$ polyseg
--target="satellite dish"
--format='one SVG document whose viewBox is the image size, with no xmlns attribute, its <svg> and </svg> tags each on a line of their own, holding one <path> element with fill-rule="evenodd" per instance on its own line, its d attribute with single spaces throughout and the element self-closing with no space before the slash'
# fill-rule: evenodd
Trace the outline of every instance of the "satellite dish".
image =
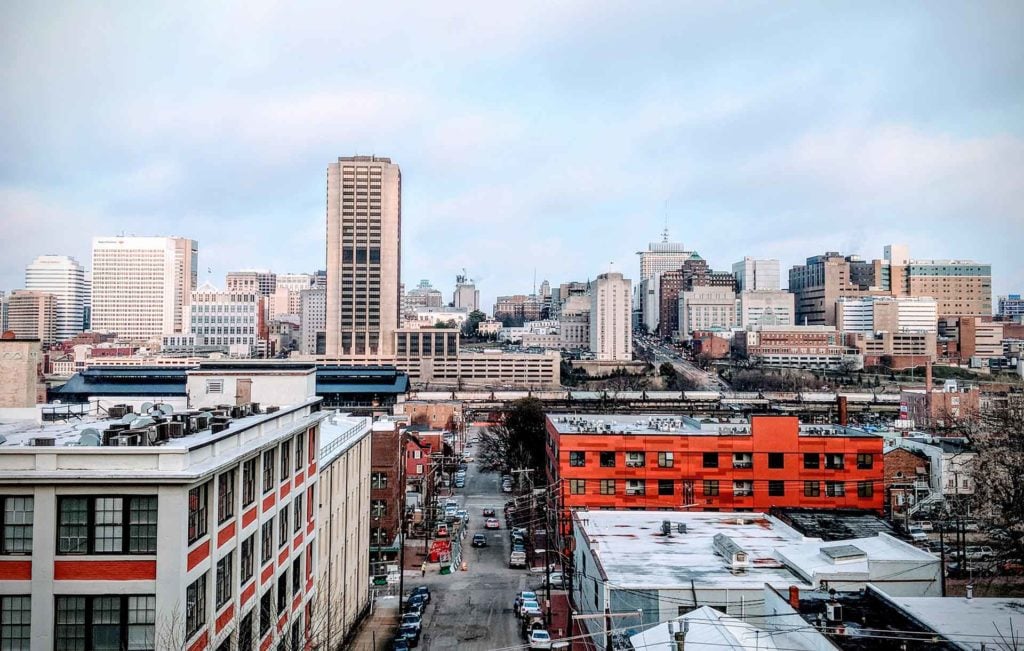
<svg viewBox="0 0 1024 651">
<path fill-rule="evenodd" d="M 127 413 L 120 419 L 120 423 L 125 424 L 129 424 L 139 417 L 138 414 L 132 413 Z"/>
<path fill-rule="evenodd" d="M 132 429 L 139 429 L 147 426 L 154 423 L 154 419 L 147 417 L 139 417 L 131 422 L 130 427 Z"/>
<path fill-rule="evenodd" d="M 149 402 L 143 402 L 141 406 L 141 412 L 145 413 L 149 413 L 149 412 L 153 407 L 153 403 Z"/>
<path fill-rule="evenodd" d="M 96 446 L 101 445 L 102 439 L 101 441 L 100 433 L 95 428 L 86 428 L 81 431 L 78 443 L 79 445 L 88 446 Z"/>
<path fill-rule="evenodd" d="M 174 411 L 173 406 L 165 403 L 162 403 L 158 406 L 164 415 L 171 415 Z"/>
</svg>

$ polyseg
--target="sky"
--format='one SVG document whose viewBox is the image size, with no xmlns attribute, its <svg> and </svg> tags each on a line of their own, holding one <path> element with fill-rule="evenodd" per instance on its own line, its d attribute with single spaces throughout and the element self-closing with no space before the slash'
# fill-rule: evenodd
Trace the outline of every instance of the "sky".
<svg viewBox="0 0 1024 651">
<path fill-rule="evenodd" d="M 672 237 L 725 271 L 745 255 L 781 259 L 783 269 L 829 249 L 879 259 L 886 243 L 906 243 L 914 258 L 968 258 L 992 263 L 994 293 L 1024 292 L 1024 2 L 605 2 L 598 0 L 479 2 L 63 2 L 8 0 L 0 8 L 0 290 L 22 287 L 25 265 L 39 253 L 70 254 L 88 265 L 91 236 L 120 234 L 184 236 L 199 240 L 201 278 L 222 286 L 225 272 L 248 267 L 300 273 L 325 267 L 326 166 L 339 155 L 372 154 L 391 157 L 403 170 L 403 281 L 410 287 L 424 277 L 448 295 L 462 267 L 475 279 L 488 311 L 496 294 L 529 293 L 533 282 L 584 280 L 611 269 L 638 278 L 638 252 L 659 239 L 666 220 Z"/>
</svg>

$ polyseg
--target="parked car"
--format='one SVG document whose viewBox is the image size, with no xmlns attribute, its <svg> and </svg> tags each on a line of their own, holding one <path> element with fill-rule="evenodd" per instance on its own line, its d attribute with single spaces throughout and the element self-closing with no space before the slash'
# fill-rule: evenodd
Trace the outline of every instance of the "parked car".
<svg viewBox="0 0 1024 651">
<path fill-rule="evenodd" d="M 520 608 L 520 615 L 524 617 L 533 616 L 540 616 L 543 614 L 538 601 L 534 600 L 524 600 Z"/>
<path fill-rule="evenodd" d="M 916 542 L 922 542 L 928 540 L 928 535 L 921 527 L 917 526 L 910 526 L 907 531 L 911 539 Z"/>
<path fill-rule="evenodd" d="M 422 628 L 422 615 L 418 613 L 409 612 L 404 614 L 400 622 L 400 625 L 410 624 Z"/>
<path fill-rule="evenodd" d="M 394 639 L 391 647 L 391 651 L 407 651 L 411 648 L 409 644 L 405 639 L 404 635 L 398 634 Z"/>
<path fill-rule="evenodd" d="M 965 556 L 970 561 L 978 561 L 994 559 L 996 555 L 994 550 L 988 546 L 967 546 L 965 549 Z"/>
<path fill-rule="evenodd" d="M 488 518 L 485 522 L 485 529 L 500 529 L 500 523 L 497 519 L 492 517 L 493 518 Z"/>
<path fill-rule="evenodd" d="M 465 509 L 460 509 L 456 511 L 456 517 L 464 522 L 468 523 L 469 519 L 469 512 Z"/>
<path fill-rule="evenodd" d="M 509 566 L 513 568 L 521 568 L 526 567 L 526 556 L 525 552 L 519 551 L 513 551 L 510 555 Z"/>
<path fill-rule="evenodd" d="M 556 587 L 560 588 L 564 586 L 566 578 L 562 572 L 551 572 L 546 578 L 546 583 L 550 583 L 551 587 Z"/>
<path fill-rule="evenodd" d="M 449 534 L 447 525 L 443 523 L 439 523 L 436 529 L 435 536 L 439 538 L 447 538 Z"/>
<path fill-rule="evenodd" d="M 509 483 L 503 484 L 502 491 L 502 492 L 507 493 L 511 493 L 512 491 L 512 485 Z"/>
<path fill-rule="evenodd" d="M 486 547 L 488 544 L 487 539 L 485 535 L 481 533 L 478 533 L 473 536 L 471 543 L 472 547 Z"/>
<path fill-rule="evenodd" d="M 496 514 L 495 509 L 491 508 L 487 508 L 483 509 L 482 514 L 485 517 L 494 517 Z"/>
<path fill-rule="evenodd" d="M 421 585 L 413 589 L 410 596 L 421 595 L 425 596 L 426 603 L 430 603 L 432 599 L 430 590 L 427 586 Z"/>
<path fill-rule="evenodd" d="M 413 624 L 403 624 L 399 628 L 398 637 L 404 638 L 410 647 L 414 647 L 418 646 L 420 635 L 420 626 Z"/>
<path fill-rule="evenodd" d="M 422 613 L 428 601 L 427 595 L 422 593 L 418 594 L 415 593 L 410 595 L 407 601 L 407 611 Z M 422 605 L 422 607 L 418 606 Z"/>
<path fill-rule="evenodd" d="M 535 629 L 531 631 L 528 641 L 530 649 L 550 649 L 552 644 L 551 637 L 547 630 L 539 629 Z"/>
<path fill-rule="evenodd" d="M 514 600 L 513 607 L 514 612 L 518 617 L 520 614 L 520 609 L 523 602 L 529 600 L 536 601 L 537 597 L 536 593 L 532 591 L 522 591 L 517 594 Z"/>
<path fill-rule="evenodd" d="M 517 552 L 521 552 L 525 554 L 526 548 L 525 550 L 525 545 L 521 543 L 514 543 L 512 547 L 512 551 L 513 553 Z"/>
</svg>

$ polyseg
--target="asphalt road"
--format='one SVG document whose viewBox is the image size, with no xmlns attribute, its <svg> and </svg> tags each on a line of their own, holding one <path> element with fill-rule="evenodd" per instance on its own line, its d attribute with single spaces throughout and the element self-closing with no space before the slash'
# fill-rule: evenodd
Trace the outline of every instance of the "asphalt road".
<svg viewBox="0 0 1024 651">
<path fill-rule="evenodd" d="M 432 593 L 432 602 L 426 609 L 420 648 L 430 650 L 454 649 L 472 651 L 497 649 L 524 644 L 519 634 L 518 619 L 511 613 L 515 593 L 537 583 L 526 570 L 507 568 L 510 545 L 502 511 L 507 496 L 500 492 L 500 475 L 493 473 L 480 473 L 476 463 L 471 463 L 467 472 L 467 480 L 464 489 L 456 489 L 456 496 L 470 513 L 469 530 L 465 539 L 466 550 L 463 557 L 469 566 L 467 571 L 459 571 L 447 576 L 432 574 L 423 579 L 407 580 L 407 590 L 422 584 L 428 585 Z M 487 507 L 495 509 L 502 529 L 485 531 L 482 510 Z M 470 548 L 472 535 L 478 532 L 486 533 L 489 544 L 484 548 Z M 473 454 L 476 448 L 469 448 L 468 453 Z M 476 435 L 470 431 L 469 439 Z"/>
</svg>

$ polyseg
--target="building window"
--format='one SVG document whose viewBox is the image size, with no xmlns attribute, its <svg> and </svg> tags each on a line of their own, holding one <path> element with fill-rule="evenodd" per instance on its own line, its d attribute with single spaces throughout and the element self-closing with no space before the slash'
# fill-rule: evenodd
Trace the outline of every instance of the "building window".
<svg viewBox="0 0 1024 651">
<path fill-rule="evenodd" d="M 753 481 L 748 480 L 733 481 L 733 495 L 736 497 L 749 497 L 753 496 Z"/>
<path fill-rule="evenodd" d="M 30 496 L 11 496 L 0 498 L 3 508 L 3 516 L 0 525 L 2 529 L 2 554 L 30 554 L 32 550 L 33 536 L 34 498 Z"/>
<path fill-rule="evenodd" d="M 186 596 L 186 639 L 190 638 L 205 625 L 207 617 L 207 573 L 205 573 L 187 587 Z"/>
<path fill-rule="evenodd" d="M 804 496 L 809 497 L 818 497 L 820 494 L 820 481 L 804 481 Z"/>
<path fill-rule="evenodd" d="M 581 479 L 569 479 L 570 493 L 576 495 L 580 495 L 585 494 L 585 480 Z"/>
<path fill-rule="evenodd" d="M 702 455 L 702 468 L 718 468 L 718 453 L 714 452 L 704 452 Z"/>
<path fill-rule="evenodd" d="M 862 470 L 867 469 L 873 469 L 873 455 L 870 453 L 857 453 L 857 468 Z"/>
<path fill-rule="evenodd" d="M 157 514 L 157 498 L 153 496 L 133 496 L 129 497 L 58 497 L 58 554 L 152 554 L 156 552 Z"/>
<path fill-rule="evenodd" d="M 291 440 L 282 442 L 281 446 L 280 469 L 280 482 L 286 482 L 290 476 L 291 448 Z"/>
<path fill-rule="evenodd" d="M 240 547 L 240 586 L 244 586 L 254 575 L 255 548 L 255 534 L 251 534 L 247 539 L 243 541 Z"/>
<path fill-rule="evenodd" d="M 625 454 L 625 466 L 635 468 L 645 466 L 645 452 L 627 451 Z"/>
<path fill-rule="evenodd" d="M 234 516 L 234 500 L 235 470 L 231 469 L 221 474 L 218 478 L 218 522 L 222 524 Z"/>
<path fill-rule="evenodd" d="M 255 501 L 256 493 L 256 481 L 255 476 L 257 459 L 253 458 L 245 461 L 242 465 L 243 470 L 242 481 L 242 496 L 243 506 L 247 506 L 251 504 Z"/>
<path fill-rule="evenodd" d="M 253 643 L 253 614 L 254 610 L 250 610 L 242 619 L 239 625 L 239 629 L 237 641 L 237 651 L 252 651 Z"/>
<path fill-rule="evenodd" d="M 817 453 L 804 453 L 804 469 L 818 469 L 820 466 L 820 455 Z"/>
<path fill-rule="evenodd" d="M 710 497 L 719 495 L 719 480 L 703 480 L 703 489 L 704 495 Z"/>
<path fill-rule="evenodd" d="M 277 516 L 279 524 L 279 539 L 278 541 L 279 547 L 287 547 L 289 540 L 289 510 L 286 508 L 282 508 L 279 512 Z"/>
<path fill-rule="evenodd" d="M 189 490 L 188 533 L 188 539 L 190 545 L 208 533 L 208 502 L 209 482 L 208 482 Z"/>
<path fill-rule="evenodd" d="M 371 501 L 371 516 L 375 518 L 381 518 L 385 516 L 387 512 L 387 504 L 386 500 L 379 499 Z"/>
<path fill-rule="evenodd" d="M 386 473 L 382 472 L 373 472 L 371 475 L 371 489 L 387 489 L 388 478 Z"/>
<path fill-rule="evenodd" d="M 857 485 L 857 492 L 859 498 L 869 498 L 873 497 L 873 483 L 870 481 L 859 481 Z"/>
<path fill-rule="evenodd" d="M 2 596 L 0 600 L 0 649 L 7 651 L 29 651 L 31 638 L 30 626 L 31 620 L 31 596 Z"/>
<path fill-rule="evenodd" d="M 825 454 L 825 469 L 844 469 L 844 455 L 840 454 Z"/>
<path fill-rule="evenodd" d="M 263 460 L 262 487 L 264 495 L 275 490 L 275 450 L 269 450 L 263 453 Z"/>
<path fill-rule="evenodd" d="M 271 560 L 273 556 L 274 547 L 273 538 L 273 517 L 261 525 L 261 564 L 265 564 Z"/>
<path fill-rule="evenodd" d="M 305 433 L 295 436 L 295 462 L 294 467 L 295 471 L 301 470 L 303 466 L 305 450 L 304 452 Z"/>
<path fill-rule="evenodd" d="M 641 496 L 645 495 L 645 480 L 626 480 L 625 494 L 628 496 Z"/>
<path fill-rule="evenodd" d="M 768 496 L 785 496 L 785 484 L 784 480 L 768 480 Z"/>
<path fill-rule="evenodd" d="M 825 484 L 826 492 L 826 496 L 831 497 L 841 497 L 845 496 L 845 483 L 841 481 L 826 481 Z"/>
<path fill-rule="evenodd" d="M 314 463 L 316 456 L 316 428 L 311 428 L 308 432 L 308 459 L 310 463 Z"/>
<path fill-rule="evenodd" d="M 773 469 L 780 469 L 784 468 L 784 453 L 776 452 L 769 452 L 768 455 L 768 468 Z"/>
<path fill-rule="evenodd" d="M 663 468 L 672 467 L 674 466 L 674 456 L 673 452 L 658 452 L 658 466 Z"/>
<path fill-rule="evenodd" d="M 733 453 L 733 468 L 744 469 L 748 469 L 753 467 L 753 455 L 750 453 L 743 452 L 745 453 Z"/>
<path fill-rule="evenodd" d="M 600 494 L 605 495 L 615 495 L 615 479 L 601 479 L 600 482 Z"/>
<path fill-rule="evenodd" d="M 301 587 L 302 576 L 301 567 L 301 556 L 294 559 L 292 565 L 292 596 L 299 594 Z"/>
<path fill-rule="evenodd" d="M 280 615 L 286 611 L 288 603 L 288 573 L 287 568 L 279 575 L 277 586 L 277 614 Z"/>
<path fill-rule="evenodd" d="M 658 495 L 663 496 L 670 495 L 674 495 L 674 482 L 670 479 L 666 480 L 661 478 L 658 482 Z"/>
<path fill-rule="evenodd" d="M 293 531 L 298 532 L 302 527 L 304 511 L 304 494 L 302 493 L 296 495 L 293 502 Z"/>
<path fill-rule="evenodd" d="M 216 563 L 216 585 L 215 589 L 216 597 L 216 609 L 220 608 L 229 601 L 232 595 L 233 582 L 232 577 L 232 564 L 233 550 Z"/>
<path fill-rule="evenodd" d="M 603 451 L 599 453 L 600 465 L 602 467 L 615 467 L 616 463 L 616 453 L 613 451 Z"/>
<path fill-rule="evenodd" d="M 134 595 L 130 596 L 57 596 L 55 600 L 55 649 L 79 651 L 110 649 L 125 649 L 133 651 L 152 651 L 156 648 L 155 639 L 155 595 Z"/>
<path fill-rule="evenodd" d="M 569 465 L 572 467 L 585 467 L 585 451 L 569 451 Z"/>
<path fill-rule="evenodd" d="M 273 585 L 260 597 L 260 605 L 259 609 L 260 613 L 260 637 L 263 637 L 270 630 L 273 614 Z"/>
</svg>

